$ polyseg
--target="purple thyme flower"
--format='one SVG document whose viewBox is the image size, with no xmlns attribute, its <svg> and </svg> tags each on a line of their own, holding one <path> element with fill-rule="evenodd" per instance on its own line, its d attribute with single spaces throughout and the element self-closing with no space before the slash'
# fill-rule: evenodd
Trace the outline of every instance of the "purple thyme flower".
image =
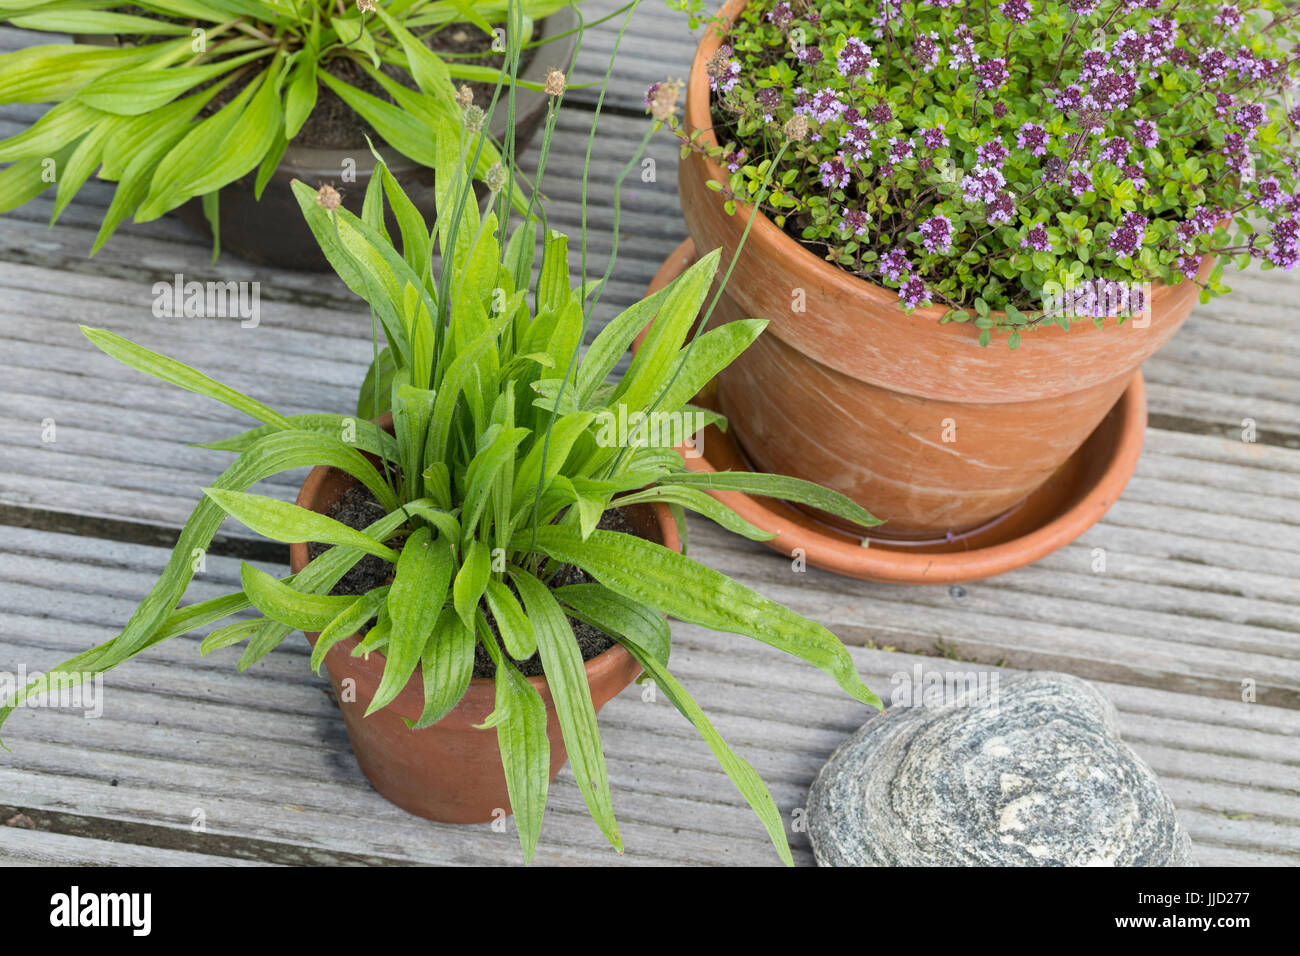
<svg viewBox="0 0 1300 956">
<path fill-rule="evenodd" d="M 902 20 L 903 0 L 883 0 L 880 6 L 882 16 L 872 17 L 870 21 L 875 27 L 884 27 L 892 20 Z M 878 37 L 883 36 L 883 31 L 878 29 L 876 33 Z"/>
<path fill-rule="evenodd" d="M 1089 94 L 1097 104 L 1104 108 L 1117 112 L 1127 109 L 1138 90 L 1138 78 L 1136 73 L 1129 71 L 1122 72 L 1107 70 L 1093 82 Z"/>
<path fill-rule="evenodd" d="M 1278 60 L 1256 56 L 1249 48 L 1242 47 L 1229 62 L 1231 69 L 1236 72 L 1243 81 L 1259 80 L 1277 74 L 1282 68 L 1283 64 Z"/>
<path fill-rule="evenodd" d="M 850 234 L 860 237 L 866 233 L 871 216 L 864 210 L 841 207 L 840 231 L 846 236 Z"/>
<path fill-rule="evenodd" d="M 1211 47 L 1203 51 L 1200 56 L 1198 66 L 1196 71 L 1205 82 L 1219 79 L 1225 76 L 1227 71 L 1227 56 L 1220 50 Z"/>
<path fill-rule="evenodd" d="M 1050 138 L 1042 126 L 1031 123 L 1025 123 L 1017 132 L 1017 147 L 1024 149 L 1029 149 L 1034 156 L 1040 156 L 1046 154 L 1046 145 Z"/>
<path fill-rule="evenodd" d="M 840 75 L 846 77 L 862 76 L 869 82 L 873 76 L 873 68 L 879 65 L 868 46 L 856 37 L 849 37 L 837 58 L 837 70 Z"/>
<path fill-rule="evenodd" d="M 921 234 L 924 247 L 929 253 L 942 253 L 950 251 L 952 235 L 952 223 L 947 217 L 938 214 L 920 223 L 918 229 Z"/>
<path fill-rule="evenodd" d="M 1084 90 L 1076 84 L 1072 84 L 1056 92 L 1049 102 L 1067 116 L 1082 106 Z"/>
<path fill-rule="evenodd" d="M 1009 156 L 1009 151 L 999 138 L 991 140 L 976 147 L 977 163 L 987 166 L 1000 169 L 1005 159 Z"/>
<path fill-rule="evenodd" d="M 763 121 L 770 123 L 774 121 L 774 115 L 781 103 L 781 90 L 777 87 L 760 87 L 755 94 L 755 100 L 763 110 Z"/>
<path fill-rule="evenodd" d="M 1029 20 L 1033 12 L 1032 5 L 1026 0 L 1007 0 L 998 7 L 1004 17 L 1017 24 L 1024 24 Z"/>
<path fill-rule="evenodd" d="M 822 124 L 829 122 L 844 113 L 847 108 L 846 104 L 840 100 L 835 90 L 828 88 L 823 88 L 813 94 L 809 107 L 809 111 L 812 117 Z"/>
<path fill-rule="evenodd" d="M 1222 210 L 1210 207 L 1198 207 L 1191 211 L 1187 218 L 1177 226 L 1176 233 L 1178 240 L 1185 245 L 1193 243 L 1199 236 L 1212 233 L 1218 220 L 1222 218 L 1224 214 Z"/>
<path fill-rule="evenodd" d="M 1020 242 L 1020 248 L 1029 248 L 1036 251 L 1051 252 L 1051 245 L 1046 228 L 1041 224 L 1035 224 Z"/>
<path fill-rule="evenodd" d="M 975 40 L 966 24 L 959 24 L 953 30 L 950 47 L 950 56 L 953 67 L 958 67 L 964 64 L 973 64 L 978 62 L 978 55 L 975 51 Z"/>
<path fill-rule="evenodd" d="M 891 163 L 896 163 L 913 157 L 914 145 L 910 139 L 900 139 L 896 137 L 891 137 L 887 144 L 888 154 L 888 158 Z"/>
<path fill-rule="evenodd" d="M 1145 238 L 1145 230 L 1149 222 L 1147 218 L 1137 213 L 1129 213 L 1125 218 L 1121 226 L 1114 232 L 1108 247 L 1113 250 L 1121 257 L 1131 257 L 1136 256 L 1142 245 Z"/>
<path fill-rule="evenodd" d="M 785 30 L 789 25 L 793 19 L 793 13 L 789 3 L 785 2 L 780 2 L 773 7 L 767 14 L 767 19 L 780 30 Z"/>
<path fill-rule="evenodd" d="M 1108 58 L 1107 52 L 1089 49 L 1083 52 L 1079 78 L 1082 82 L 1091 82 L 1098 78 L 1107 70 Z"/>
<path fill-rule="evenodd" d="M 1195 278 L 1198 272 L 1200 264 L 1200 257 L 1195 251 L 1191 252 L 1182 253 L 1178 261 L 1177 268 L 1186 278 L 1191 279 Z"/>
<path fill-rule="evenodd" d="M 1155 123 L 1144 119 L 1137 119 L 1134 124 L 1137 138 L 1139 144 L 1146 148 L 1156 148 L 1159 141 L 1158 131 Z"/>
<path fill-rule="evenodd" d="M 1093 189 L 1090 173 L 1076 163 L 1073 167 L 1068 178 L 1068 184 L 1073 196 L 1079 197 Z"/>
<path fill-rule="evenodd" d="M 1246 139 L 1254 138 L 1257 128 L 1263 125 L 1266 117 L 1264 108 L 1257 104 L 1247 104 L 1238 109 L 1234 118 L 1237 125 L 1241 127 Z"/>
<path fill-rule="evenodd" d="M 1003 191 L 997 194 L 991 202 L 986 203 L 986 217 L 989 224 L 1010 223 L 1015 213 L 1014 197 L 1009 192 Z"/>
<path fill-rule="evenodd" d="M 1130 68 L 1142 60 L 1146 52 L 1147 40 L 1145 35 L 1140 35 L 1132 29 L 1124 29 L 1113 41 L 1111 47 L 1112 56 L 1123 66 Z"/>
<path fill-rule="evenodd" d="M 839 145 L 856 161 L 865 158 L 869 151 L 871 142 L 876 138 L 877 133 L 863 122 L 858 122 L 848 126 L 839 139 Z"/>
<path fill-rule="evenodd" d="M 924 73 L 928 73 L 940 63 L 940 49 L 938 43 L 939 35 L 936 31 L 932 31 L 927 35 L 919 31 L 912 45 L 912 53 L 917 63 L 921 65 Z"/>
<path fill-rule="evenodd" d="M 822 162 L 819 167 L 822 185 L 828 188 L 844 188 L 849 183 L 849 172 L 842 153 L 833 158 Z"/>
<path fill-rule="evenodd" d="M 1005 102 L 1001 100 L 996 100 L 993 105 L 993 113 L 996 118 L 1002 118 L 1007 114 L 1008 110 Z"/>
<path fill-rule="evenodd" d="M 1006 66 L 1006 60 L 1002 58 L 993 58 L 975 65 L 975 71 L 980 81 L 981 90 L 992 91 L 999 90 L 1006 81 L 1009 75 Z"/>
<path fill-rule="evenodd" d="M 925 148 L 933 150 L 940 149 L 948 144 L 948 138 L 942 123 L 936 123 L 935 128 L 923 130 L 922 135 L 922 141 Z"/>
<path fill-rule="evenodd" d="M 1131 150 L 1129 142 L 1124 137 L 1113 137 L 1102 141 L 1099 159 L 1121 165 L 1127 161 Z"/>
<path fill-rule="evenodd" d="M 1283 200 L 1279 182 L 1276 177 L 1268 176 L 1260 180 L 1256 188 L 1256 202 L 1264 209 L 1270 211 L 1279 207 Z"/>
<path fill-rule="evenodd" d="M 901 285 L 899 291 L 902 306 L 906 309 L 916 309 L 921 303 L 929 300 L 930 294 L 923 281 L 918 277 L 912 277 Z"/>
<path fill-rule="evenodd" d="M 800 62 L 814 65 L 820 62 L 823 58 L 823 54 L 819 47 L 809 46 L 798 51 L 797 57 Z"/>
<path fill-rule="evenodd" d="M 1212 19 L 1212 23 L 1224 26 L 1230 29 L 1238 26 L 1243 22 L 1244 18 L 1237 8 L 1229 4 L 1225 4 L 1220 7 L 1219 11 Z"/>
<path fill-rule="evenodd" d="M 1300 219 L 1292 217 L 1279 221 L 1274 227 L 1271 237 L 1273 245 L 1266 258 L 1279 268 L 1289 269 L 1300 263 Z"/>
<path fill-rule="evenodd" d="M 1221 150 L 1225 157 L 1227 164 L 1236 169 L 1240 175 L 1252 165 L 1245 137 L 1236 132 L 1225 135 Z"/>
<path fill-rule="evenodd" d="M 898 281 L 902 274 L 911 272 L 913 267 L 902 249 L 892 249 L 880 258 L 881 271 L 889 281 Z"/>
<path fill-rule="evenodd" d="M 999 191 L 1006 181 L 1001 171 L 996 168 L 982 165 L 977 165 L 962 179 L 961 186 L 964 196 L 968 202 L 982 201 L 988 203 L 993 202 Z"/>
<path fill-rule="evenodd" d="M 1098 0 L 1069 0 L 1068 5 L 1070 10 L 1080 17 L 1085 17 L 1089 16 L 1095 11 Z"/>
</svg>

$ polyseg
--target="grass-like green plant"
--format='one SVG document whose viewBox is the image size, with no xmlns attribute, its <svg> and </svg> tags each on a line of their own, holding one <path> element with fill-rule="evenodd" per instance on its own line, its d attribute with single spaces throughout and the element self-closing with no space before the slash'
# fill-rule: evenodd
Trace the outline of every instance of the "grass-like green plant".
<svg viewBox="0 0 1300 956">
<path fill-rule="evenodd" d="M 18 207 L 57 183 L 52 224 L 92 174 L 118 184 L 90 254 L 96 253 L 127 217 L 146 223 L 198 196 L 210 221 L 216 222 L 219 189 L 255 171 L 254 192 L 259 199 L 279 161 L 314 109 L 321 86 L 336 94 L 397 152 L 432 168 L 439 136 L 457 141 L 461 115 L 452 80 L 497 82 L 503 71 L 475 63 L 473 57 L 441 57 L 426 44 L 428 36 L 457 21 L 489 32 L 506 17 L 506 0 L 346 0 L 141 0 L 131 4 L 86 0 L 0 0 L 0 18 L 16 26 L 58 33 L 128 37 L 139 42 L 112 47 L 85 43 L 36 45 L 0 56 L 0 103 L 55 103 L 27 129 L 0 142 L 0 163 L 12 163 L 0 173 L 0 213 Z M 339 65 L 346 61 L 379 84 L 389 98 L 381 98 L 341 78 Z M 522 0 L 526 26 L 569 4 L 567 0 Z M 496 147 L 486 144 L 476 173 L 483 174 L 498 159 Z M 393 79 L 394 69 L 410 83 Z"/>
<path fill-rule="evenodd" d="M 783 860 L 792 862 L 781 814 L 753 768 L 730 749 L 669 668 L 670 630 L 666 616 L 759 640 L 822 669 L 853 697 L 876 708 L 881 702 L 861 680 L 844 645 L 830 631 L 678 551 L 632 534 L 598 527 L 608 509 L 655 502 L 671 508 L 685 542 L 684 511 L 694 511 L 754 540 L 770 537 L 707 493 L 735 489 L 810 505 L 869 526 L 878 520 L 846 497 L 801 479 L 749 473 L 691 473 L 675 448 L 693 428 L 671 426 L 695 394 L 762 332 L 763 320 L 733 321 L 704 332 L 697 322 L 720 264 L 718 251 L 707 254 L 670 285 L 629 307 L 607 324 L 582 354 L 585 329 L 614 262 L 599 281 L 574 281 L 568 238 L 544 225 L 538 197 L 560 96 L 549 110 L 524 221 L 508 232 L 510 173 L 494 176 L 496 208 L 481 214 L 466 174 L 485 143 L 479 124 L 465 125 L 456 144 L 443 143 L 436 168 L 437 218 L 429 228 L 381 161 L 359 217 L 331 204 L 305 183 L 294 187 L 304 214 L 339 276 L 371 306 L 376 358 L 381 330 L 388 358 L 372 366 L 361 404 L 392 409 L 391 433 L 357 415 L 286 415 L 183 364 L 100 329 L 83 330 L 97 347 L 131 367 L 226 404 L 261 424 L 205 447 L 237 453 L 234 462 L 212 483 L 182 530 L 165 571 L 118 636 L 62 664 L 45 678 L 71 682 L 105 671 L 166 640 L 248 610 L 258 611 L 209 632 L 203 652 L 244 643 L 241 670 L 273 650 L 295 629 L 320 632 L 311 661 L 318 670 L 330 648 L 375 621 L 355 652 L 382 654 L 384 674 L 366 713 L 388 706 L 417 671 L 423 679 L 424 708 L 411 733 L 437 722 L 457 705 L 470 683 L 477 644 L 495 661 L 496 709 L 485 725 L 495 728 L 524 858 L 534 854 L 547 798 L 549 753 L 544 701 L 515 663 L 539 655 L 577 784 L 594 819 L 613 846 L 622 849 L 589 686 L 570 618 L 590 624 L 627 649 L 658 688 L 693 724 L 760 819 Z M 244 563 L 240 591 L 178 608 L 202 553 L 227 515 L 272 540 L 330 545 L 298 573 L 279 579 Z M 247 491 L 256 481 L 287 470 L 324 464 L 341 469 L 370 491 L 387 514 L 360 531 L 318 512 Z M 356 597 L 329 592 L 365 554 L 393 564 L 392 581 Z M 609 421 L 645 422 L 654 411 L 671 424 L 609 439 Z M 650 326 L 626 373 L 611 377 L 636 335 Z M 0 723 L 39 685 L 29 686 L 0 708 Z M 385 204 L 400 232 L 400 253 L 386 231 Z M 565 583 L 570 566 L 586 572 L 586 583 Z M 637 167 L 640 149 L 620 176 Z"/>
</svg>

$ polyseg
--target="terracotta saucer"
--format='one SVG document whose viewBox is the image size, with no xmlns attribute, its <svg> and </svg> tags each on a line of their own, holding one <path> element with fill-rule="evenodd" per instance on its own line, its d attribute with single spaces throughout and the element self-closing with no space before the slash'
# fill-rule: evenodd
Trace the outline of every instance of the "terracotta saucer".
<svg viewBox="0 0 1300 956">
<path fill-rule="evenodd" d="M 986 525 L 960 535 L 926 541 L 904 541 L 887 538 L 887 523 L 869 533 L 866 542 L 781 501 L 733 492 L 709 492 L 749 521 L 778 536 L 765 543 L 774 550 L 793 558 L 800 550 L 809 565 L 863 580 L 915 584 L 948 584 L 982 579 L 1025 566 L 1070 543 L 1101 518 L 1119 496 L 1135 469 L 1143 444 L 1147 413 L 1144 382 L 1140 370 L 1120 399 L 1078 451 L 1026 501 Z M 712 426 L 704 434 L 699 456 L 685 458 L 689 469 L 700 472 L 750 470 L 742 448 L 727 434 Z M 680 275 L 694 260 L 694 247 L 689 238 L 670 255 L 647 290 L 652 293 Z M 696 404 L 717 409 L 711 386 L 695 398 Z"/>
</svg>

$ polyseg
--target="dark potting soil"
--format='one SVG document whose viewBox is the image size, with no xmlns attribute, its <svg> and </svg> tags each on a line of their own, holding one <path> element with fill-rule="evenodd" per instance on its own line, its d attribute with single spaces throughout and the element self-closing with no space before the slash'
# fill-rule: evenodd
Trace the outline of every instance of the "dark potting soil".
<svg viewBox="0 0 1300 956">
<path fill-rule="evenodd" d="M 301 147 L 335 149 L 366 149 L 367 136 L 378 147 L 386 141 L 332 90 L 319 83 L 316 105 L 292 142 Z M 449 60 L 461 59 L 469 64 L 499 69 L 505 65 L 505 54 L 490 52 L 493 38 L 472 25 L 452 23 L 425 38 L 426 45 Z M 331 75 L 386 102 L 393 102 L 382 86 L 353 60 L 341 56 L 323 66 Z M 201 112 L 201 116 L 211 115 L 233 100 L 257 72 L 251 69 L 245 78 L 237 80 L 217 93 Z M 486 110 L 496 84 L 484 81 L 466 82 L 474 93 L 474 103 Z M 408 73 L 398 67 L 386 64 L 380 70 L 392 80 L 413 89 L 417 87 Z M 176 38 L 171 36 L 124 36 L 118 37 L 122 45 L 137 45 Z M 158 20 L 177 19 L 135 7 L 123 7 L 123 12 Z M 529 66 L 537 48 L 521 51 L 520 74 Z M 540 35 L 540 22 L 534 27 L 534 37 Z M 198 21 L 182 21 L 198 27 Z M 207 84 L 201 84 L 193 91 L 202 90 Z M 504 109 L 503 98 L 497 106 Z"/>
<path fill-rule="evenodd" d="M 386 512 L 367 488 L 359 484 L 350 486 L 330 512 L 330 516 L 352 528 L 360 530 L 385 516 Z M 336 595 L 359 595 L 390 582 L 392 578 L 392 566 L 377 556 L 366 555 L 337 583 L 330 593 Z M 572 628 L 584 661 L 590 660 L 612 647 L 615 642 L 595 627 L 570 617 L 569 622 Z M 538 654 L 521 661 L 509 655 L 500 642 L 496 623 L 488 613 L 487 620 L 502 652 L 514 662 L 525 676 L 542 676 L 543 670 Z M 599 529 L 626 533 L 636 533 L 621 511 L 614 509 L 605 512 L 599 524 Z M 489 678 L 495 676 L 495 666 L 482 644 L 475 647 L 474 677 Z M 590 583 L 593 579 L 581 569 L 570 566 L 565 569 L 564 579 L 551 584 L 552 588 L 575 583 Z M 309 557 L 313 559 L 327 550 L 329 546 L 314 541 L 307 544 Z M 398 550 L 402 545 L 402 539 L 392 539 L 385 543 Z M 358 630 L 364 635 L 375 622 L 373 618 Z"/>
</svg>

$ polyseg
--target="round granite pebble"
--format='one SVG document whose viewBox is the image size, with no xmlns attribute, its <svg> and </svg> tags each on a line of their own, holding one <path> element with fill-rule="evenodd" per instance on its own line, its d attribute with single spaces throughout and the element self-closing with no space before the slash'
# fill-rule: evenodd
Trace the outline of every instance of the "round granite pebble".
<svg viewBox="0 0 1300 956">
<path fill-rule="evenodd" d="M 818 863 L 829 866 L 1192 866 L 1190 843 L 1154 773 L 1120 738 L 1114 707 L 1089 683 L 1069 675 L 1043 672 L 1004 677 L 994 693 L 960 694 L 941 707 L 895 707 L 871 721 L 834 753 L 811 787 L 808 815 L 809 832 Z"/>
</svg>

